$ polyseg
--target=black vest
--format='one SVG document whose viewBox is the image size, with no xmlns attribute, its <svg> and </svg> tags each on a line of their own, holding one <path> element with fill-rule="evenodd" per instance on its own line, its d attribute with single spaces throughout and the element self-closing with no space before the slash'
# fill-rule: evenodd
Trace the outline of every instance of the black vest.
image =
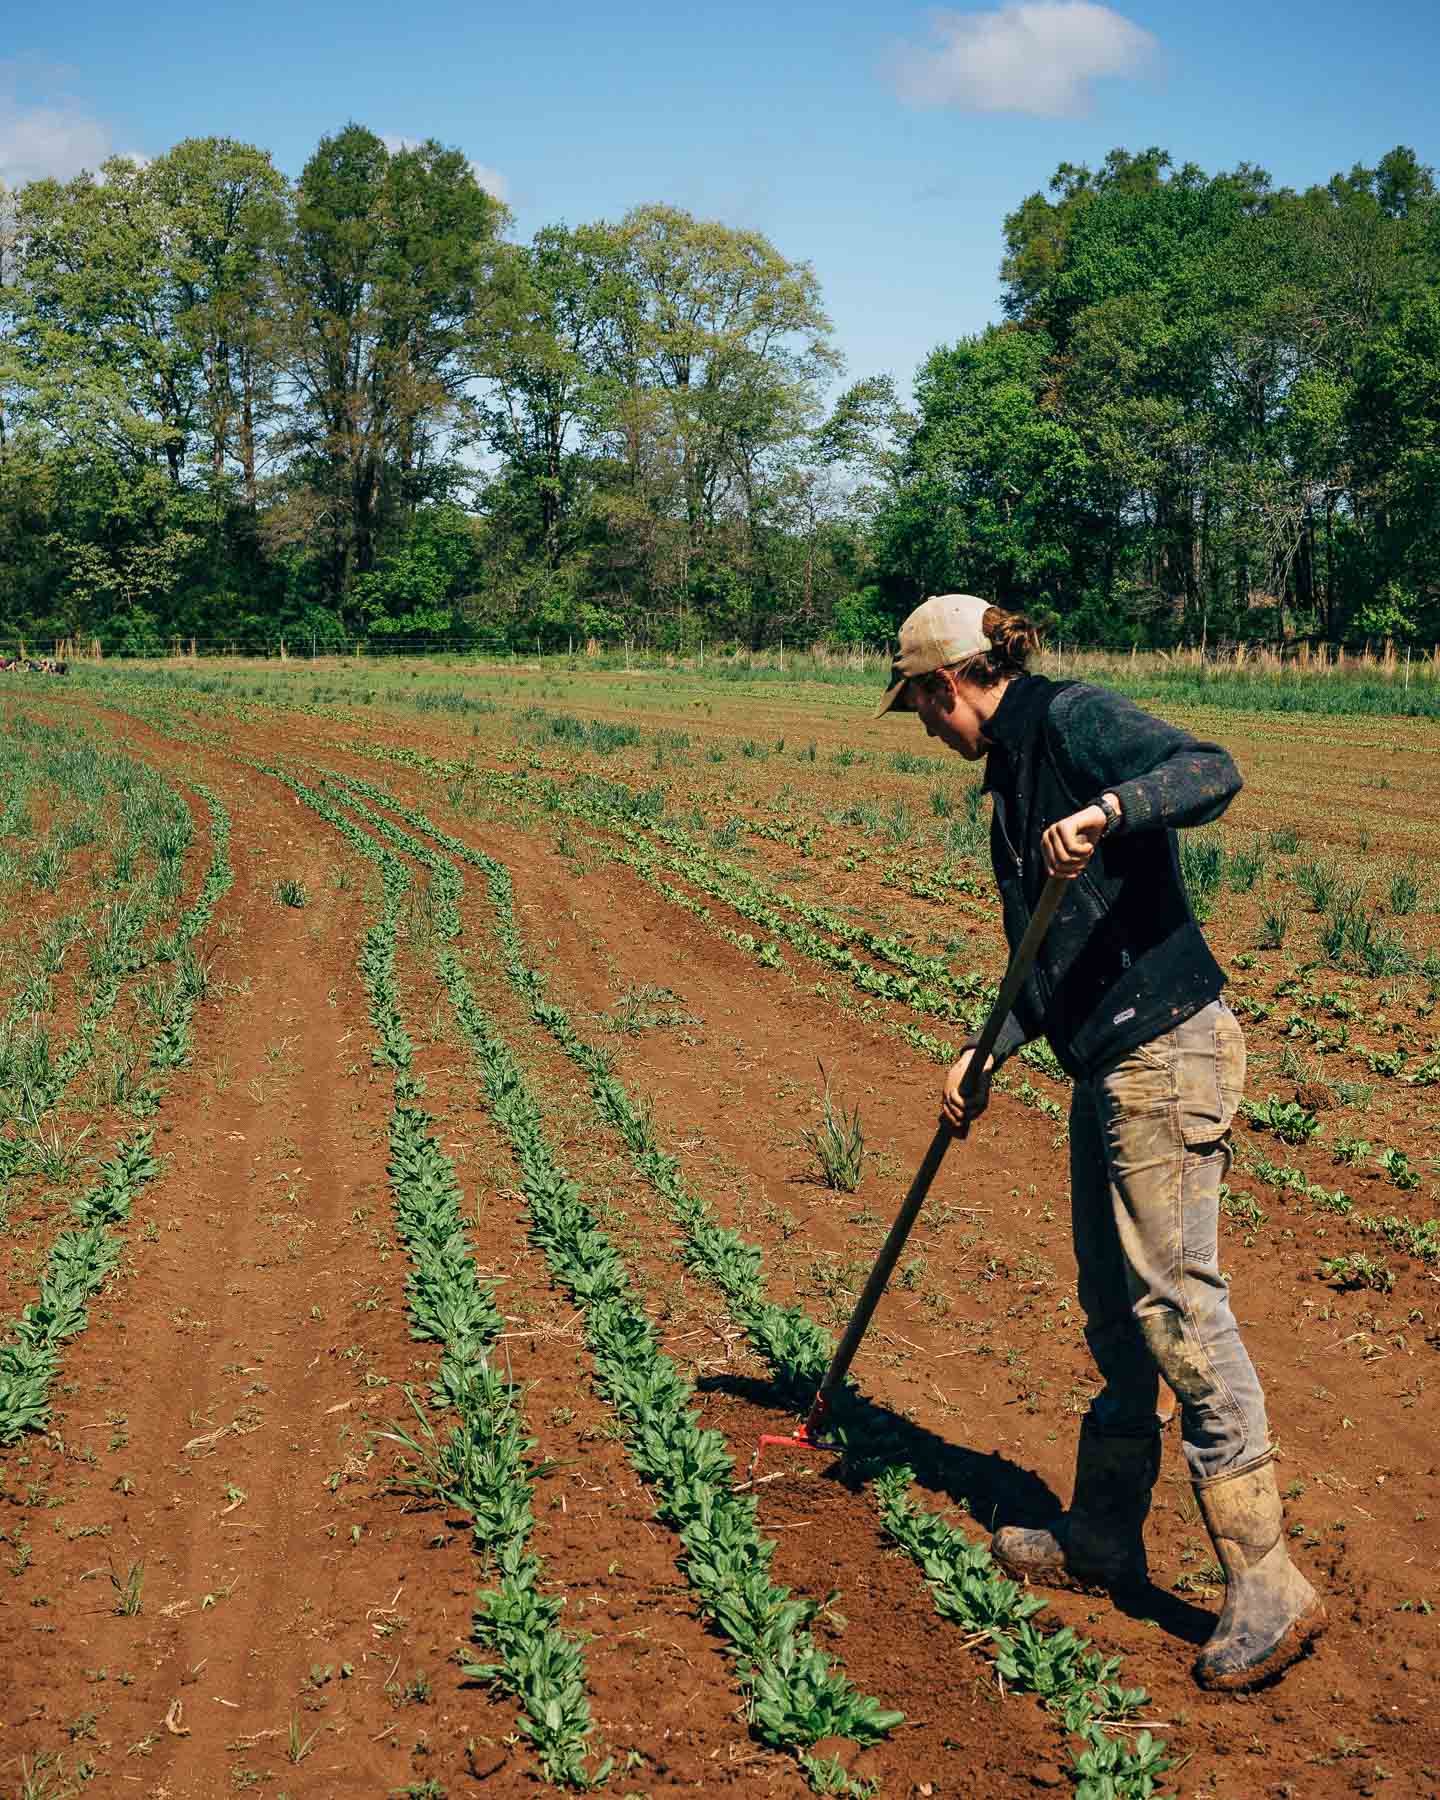
<svg viewBox="0 0 1440 1800">
<path fill-rule="evenodd" d="M 1137 1046 L 1173 1028 L 1219 996 L 1225 979 L 1194 918 L 1179 866 L 1176 833 L 1166 828 L 1117 833 L 1102 840 L 1085 872 L 1070 883 L 1014 1013 L 1025 1039 L 1045 1035 L 1068 1074 L 1080 1079 L 1095 1074 Z M 1008 943 L 1016 947 L 1047 879 L 1039 841 L 1046 826 L 1095 802 L 1099 792 L 1064 737 L 1063 706 L 1056 715 L 1053 704 L 1072 684 L 1030 676 L 1006 691 L 1003 736 L 988 753 L 985 784 L 993 799 L 991 850 Z"/>
</svg>

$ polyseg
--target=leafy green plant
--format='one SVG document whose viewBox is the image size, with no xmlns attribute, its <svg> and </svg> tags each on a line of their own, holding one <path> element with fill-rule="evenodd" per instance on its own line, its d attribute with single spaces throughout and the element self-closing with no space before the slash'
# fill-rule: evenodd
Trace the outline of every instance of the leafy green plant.
<svg viewBox="0 0 1440 1800">
<path fill-rule="evenodd" d="M 12 1328 L 12 1341 L 0 1345 L 0 1445 L 14 1444 L 27 1431 L 42 1428 L 49 1420 L 51 1387 L 59 1362 L 61 1345 L 86 1327 L 88 1303 L 118 1260 L 122 1244 L 110 1228 L 127 1220 L 135 1194 L 159 1169 L 150 1153 L 150 1132 L 141 1132 L 101 1166 L 99 1180 L 72 1206 L 80 1227 L 58 1234 L 40 1279 L 38 1299 L 26 1306 Z"/>
<path fill-rule="evenodd" d="M 1320 1132 L 1321 1122 L 1317 1114 L 1296 1101 L 1284 1102 L 1271 1093 L 1263 1103 L 1240 1102 L 1241 1115 L 1259 1130 L 1271 1131 L 1286 1143 L 1295 1144 L 1303 1143 Z"/>
<path fill-rule="evenodd" d="M 1334 1143 L 1333 1160 L 1338 1164 L 1357 1166 L 1363 1163 L 1371 1153 L 1372 1145 L 1369 1140 L 1361 1138 L 1341 1137 Z"/>
<path fill-rule="evenodd" d="M 1318 1269 L 1324 1279 L 1343 1289 L 1364 1287 L 1387 1293 L 1393 1290 L 1396 1278 L 1388 1265 L 1361 1252 L 1355 1252 L 1322 1259 Z"/>
<path fill-rule="evenodd" d="M 1402 1190 L 1413 1190 L 1420 1185 L 1420 1176 L 1412 1167 L 1406 1154 L 1396 1149 L 1388 1148 L 1377 1153 L 1376 1164 L 1395 1186 Z"/>
</svg>

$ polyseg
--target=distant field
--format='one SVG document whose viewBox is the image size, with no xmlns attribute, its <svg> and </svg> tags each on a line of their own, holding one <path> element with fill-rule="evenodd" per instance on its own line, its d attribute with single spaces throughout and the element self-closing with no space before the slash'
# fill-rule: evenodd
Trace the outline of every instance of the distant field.
<svg viewBox="0 0 1440 1800">
<path fill-rule="evenodd" d="M 135 662 L 104 664 L 100 679 L 189 686 L 277 684 L 276 696 L 296 691 L 289 683 L 317 683 L 334 698 L 370 690 L 392 696 L 412 684 L 431 694 L 458 683 L 482 689 L 517 672 L 602 680 L 620 672 L 648 680 L 665 675 L 748 692 L 818 686 L 833 696 L 850 695 L 857 706 L 883 686 L 887 662 L 875 652 L 816 654 L 767 651 L 753 655 L 674 658 L 621 655 L 488 658 L 348 658 L 232 660 Z M 1097 680 L 1150 706 L 1207 706 L 1218 710 L 1440 718 L 1440 667 L 1430 658 L 1348 658 L 1341 664 L 1290 662 L 1282 667 L 1273 655 L 1260 653 L 1248 662 L 1202 662 L 1194 652 L 1122 654 L 1079 652 L 1064 646 L 1044 652 L 1037 671 L 1056 677 Z M 93 678 L 94 665 L 79 663 L 72 672 L 81 680 Z"/>
<path fill-rule="evenodd" d="M 0 1309 L 0 1438 L 11 1756 L 197 1794 L 268 1784 L 295 1797 L 581 1788 L 612 1758 L 611 1793 L 1083 1794 L 1425 1793 L 1440 1759 L 1433 1581 L 1440 1254 L 1440 732 L 1429 675 L 1412 675 L 1413 717 L 1393 676 L 1188 673 L 1111 661 L 1095 671 L 1236 754 L 1247 785 L 1219 827 L 1184 836 L 1185 871 L 1247 1029 L 1251 1064 L 1222 1218 L 1222 1261 L 1269 1392 L 1295 1557 L 1330 1600 L 1330 1637 L 1260 1705 L 1197 1693 L 1187 1667 L 1222 1598 L 1174 1444 L 1167 1444 L 1144 1611 L 1060 1593 L 1033 1619 L 979 1548 L 997 1520 L 1041 1521 L 1068 1492 L 1075 1426 L 1095 1387 L 1076 1296 L 1066 1177 L 1067 1082 L 1043 1044 L 1021 1052 L 976 1133 L 953 1151 L 860 1357 L 848 1420 L 866 1477 L 840 1481 L 829 1457 L 788 1458 L 778 1481 L 741 1485 L 754 1439 L 800 1413 L 933 1127 L 939 1070 L 988 1005 L 1004 961 L 978 769 L 930 744 L 912 718 L 871 719 L 884 670 L 599 668 L 586 661 L 82 666 L 67 680 L 0 679 L 0 1102 Z M 858 1186 L 835 1184 L 833 1119 L 859 1111 Z"/>
</svg>

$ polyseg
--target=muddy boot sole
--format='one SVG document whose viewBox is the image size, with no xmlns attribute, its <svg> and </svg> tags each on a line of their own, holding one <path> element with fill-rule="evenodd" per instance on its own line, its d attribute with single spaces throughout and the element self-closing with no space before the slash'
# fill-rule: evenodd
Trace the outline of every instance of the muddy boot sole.
<svg viewBox="0 0 1440 1800">
<path fill-rule="evenodd" d="M 1289 1626 L 1276 1643 L 1262 1658 L 1241 1668 L 1229 1670 L 1210 1668 L 1202 1657 L 1195 1662 L 1193 1673 L 1197 1684 L 1208 1691 L 1233 1692 L 1249 1690 L 1263 1685 L 1277 1677 L 1308 1653 L 1327 1627 L 1328 1617 L 1324 1603 L 1319 1600 Z"/>
<path fill-rule="evenodd" d="M 1148 1586 L 1148 1573 L 1144 1567 L 1125 1566 L 1110 1572 L 1071 1569 L 1058 1552 L 1052 1556 L 1037 1555 L 1030 1559 L 1018 1554 L 1018 1547 L 1008 1555 L 1003 1539 L 1007 1533 L 1002 1529 L 992 1541 L 991 1550 L 996 1562 L 1012 1579 L 1036 1586 L 1097 1596 L 1143 1589 Z"/>
</svg>

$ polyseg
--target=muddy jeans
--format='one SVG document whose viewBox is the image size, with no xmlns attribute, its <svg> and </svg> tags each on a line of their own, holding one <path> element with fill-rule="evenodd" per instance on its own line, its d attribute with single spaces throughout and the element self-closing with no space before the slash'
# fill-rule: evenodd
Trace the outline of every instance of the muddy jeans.
<svg viewBox="0 0 1440 1800">
<path fill-rule="evenodd" d="M 1093 1421 L 1109 1432 L 1153 1429 L 1161 1374 L 1180 1402 L 1184 1448 L 1192 1475 L 1208 1478 L 1265 1451 L 1269 1442 L 1263 1393 L 1238 1331 L 1217 1255 L 1219 1190 L 1230 1163 L 1228 1129 L 1244 1089 L 1245 1047 L 1241 1027 L 1222 999 L 1216 1001 L 1169 1032 L 1137 1048 L 1107 1070 L 1075 1086 L 1070 1120 L 1073 1229 L 1087 1341 L 1106 1385 L 1091 1407 Z"/>
</svg>

